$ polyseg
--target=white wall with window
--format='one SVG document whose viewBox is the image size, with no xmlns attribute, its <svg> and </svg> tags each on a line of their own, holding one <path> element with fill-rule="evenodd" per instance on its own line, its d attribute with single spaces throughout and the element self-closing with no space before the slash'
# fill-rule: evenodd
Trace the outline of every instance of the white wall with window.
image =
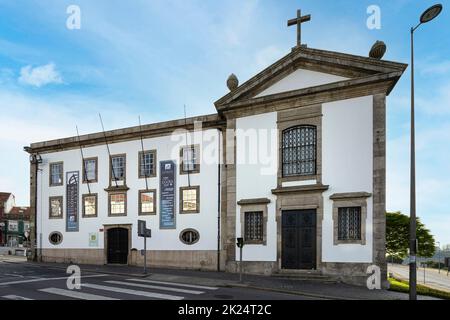
<svg viewBox="0 0 450 320">
<path fill-rule="evenodd" d="M 324 217 L 322 225 L 322 261 L 327 262 L 372 262 L 372 241 L 373 237 L 372 230 L 372 196 L 365 199 L 367 206 L 367 218 L 360 223 L 365 224 L 366 241 L 364 245 L 357 243 L 344 243 L 334 244 L 333 200 L 329 198 L 332 194 L 339 193 L 363 192 L 372 193 L 373 187 L 373 100 L 372 96 L 358 98 L 322 104 L 323 117 L 322 128 L 322 176 L 323 184 L 331 186 L 323 193 L 324 205 Z"/>
<path fill-rule="evenodd" d="M 236 200 L 248 199 L 267 198 L 271 200 L 267 207 L 267 223 L 266 227 L 267 237 L 267 242 L 264 244 L 249 244 L 244 247 L 243 254 L 243 260 L 250 261 L 276 261 L 277 255 L 277 230 L 275 214 L 276 208 L 276 196 L 272 194 L 271 190 L 277 187 L 278 152 L 277 127 L 277 113 L 274 112 L 252 116 L 244 117 L 236 119 Z M 243 237 L 241 223 L 240 206 L 236 204 L 236 237 Z M 236 250 L 236 259 L 239 260 L 239 250 Z"/>
<path fill-rule="evenodd" d="M 202 186 L 198 190 L 200 199 L 199 212 L 180 215 L 179 193 L 181 187 L 188 187 L 188 174 L 180 174 L 180 148 L 186 145 L 186 137 L 184 133 L 143 139 L 144 150 L 155 150 L 155 158 L 145 158 L 145 169 L 152 161 L 156 161 L 155 175 L 146 178 L 140 177 L 140 162 L 141 143 L 140 139 L 109 144 L 116 178 L 124 177 L 129 190 L 124 193 L 106 192 L 105 188 L 116 185 L 110 171 L 110 159 L 105 145 L 83 147 L 84 158 L 97 158 L 97 182 L 89 183 L 90 193 L 96 196 L 96 210 L 94 210 L 94 198 L 81 198 L 89 195 L 88 184 L 79 182 L 79 232 L 66 232 L 66 184 L 65 173 L 78 170 L 82 178 L 82 160 L 79 149 L 75 149 L 49 153 L 42 153 L 43 163 L 38 166 L 43 170 L 38 176 L 37 232 L 42 234 L 43 248 L 89 248 L 89 233 L 99 233 L 98 248 L 103 248 L 103 232 L 98 232 L 106 224 L 132 224 L 132 248 L 143 249 L 143 240 L 137 236 L 137 219 L 146 220 L 148 228 L 152 229 L 152 237 L 148 241 L 148 246 L 155 250 L 217 250 L 217 209 L 218 197 L 217 193 L 218 165 L 217 167 L 219 131 L 215 129 L 208 129 L 203 131 L 206 143 L 199 136 L 194 138 L 194 134 L 190 133 L 188 137 L 189 144 L 198 145 L 201 154 L 213 157 L 206 162 L 202 162 L 199 173 L 190 173 L 189 178 L 191 186 Z M 176 229 L 160 230 L 159 226 L 160 212 L 159 204 L 160 198 L 159 161 L 173 160 L 177 163 L 176 174 Z M 58 163 L 62 163 L 64 175 L 62 185 L 49 186 L 50 163 Z M 180 240 L 180 231 L 192 228 L 199 232 L 199 240 L 188 246 Z M 61 210 L 55 201 L 54 213 L 58 214 L 62 210 L 62 218 L 49 219 L 50 197 L 63 197 Z M 57 245 L 50 244 L 48 237 L 51 232 L 60 232 L 63 236 L 62 242 Z M 139 214 L 140 196 L 144 199 L 142 205 L 143 214 Z M 55 174 L 59 179 L 60 166 L 54 168 Z M 88 175 L 95 171 L 88 163 Z M 149 193 L 143 194 L 139 192 L 146 189 L 146 179 Z M 192 200 L 188 197 L 186 205 L 193 204 Z M 83 218 L 83 207 L 85 211 Z"/>
</svg>

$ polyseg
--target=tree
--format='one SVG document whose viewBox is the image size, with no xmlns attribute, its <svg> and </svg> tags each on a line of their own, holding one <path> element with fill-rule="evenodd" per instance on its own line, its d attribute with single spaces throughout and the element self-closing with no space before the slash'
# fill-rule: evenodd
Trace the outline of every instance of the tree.
<svg viewBox="0 0 450 320">
<path fill-rule="evenodd" d="M 386 212 L 386 248 L 387 254 L 395 258 L 403 259 L 407 256 L 409 245 L 409 231 L 410 217 L 399 212 Z M 429 229 L 428 230 L 418 217 L 416 220 L 416 231 L 418 242 L 418 256 L 428 258 L 433 256 L 436 250 L 434 238 Z"/>
</svg>

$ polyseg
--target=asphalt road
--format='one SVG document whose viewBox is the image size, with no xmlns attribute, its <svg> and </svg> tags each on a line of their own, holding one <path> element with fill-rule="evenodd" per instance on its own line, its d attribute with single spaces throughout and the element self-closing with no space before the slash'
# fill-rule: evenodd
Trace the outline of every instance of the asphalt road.
<svg viewBox="0 0 450 320">
<path fill-rule="evenodd" d="M 62 269 L 27 264 L 22 262 L 0 261 L 0 300 L 65 300 L 69 299 L 84 300 L 151 300 L 158 299 L 169 300 L 309 300 L 313 298 L 268 291 L 241 288 L 215 287 L 151 280 L 147 278 L 85 272 L 81 274 L 81 289 L 70 290 L 67 285 L 68 274 Z"/>
<path fill-rule="evenodd" d="M 447 271 L 442 270 L 439 274 L 437 269 L 425 268 L 425 278 L 424 275 L 424 268 L 419 268 L 417 271 L 417 280 L 418 284 L 424 284 L 432 287 L 450 292 L 450 275 L 447 276 Z M 405 265 L 393 264 L 388 264 L 388 271 L 393 273 L 404 279 L 409 279 L 409 266 Z"/>
</svg>

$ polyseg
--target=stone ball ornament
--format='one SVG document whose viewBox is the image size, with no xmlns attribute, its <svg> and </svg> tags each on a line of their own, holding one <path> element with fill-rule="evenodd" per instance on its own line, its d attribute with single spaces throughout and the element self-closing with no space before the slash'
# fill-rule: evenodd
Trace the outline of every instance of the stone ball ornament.
<svg viewBox="0 0 450 320">
<path fill-rule="evenodd" d="M 235 90 L 238 86 L 239 85 L 239 81 L 235 74 L 233 72 L 228 78 L 226 83 L 229 90 L 231 91 Z"/>
<path fill-rule="evenodd" d="M 372 58 L 380 60 L 384 55 L 386 51 L 387 48 L 385 43 L 382 41 L 376 41 L 374 45 L 372 47 L 369 54 L 369 57 Z"/>
</svg>

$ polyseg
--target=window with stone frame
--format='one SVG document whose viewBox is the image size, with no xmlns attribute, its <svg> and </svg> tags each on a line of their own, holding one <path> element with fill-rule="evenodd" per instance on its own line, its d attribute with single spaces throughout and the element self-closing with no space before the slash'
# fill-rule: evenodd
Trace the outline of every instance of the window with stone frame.
<svg viewBox="0 0 450 320">
<path fill-rule="evenodd" d="M 197 213 L 199 212 L 200 204 L 200 188 L 199 186 L 195 186 L 193 187 L 181 187 L 180 190 L 180 213 Z"/>
<path fill-rule="evenodd" d="M 82 196 L 82 205 L 83 205 L 82 209 L 83 217 L 97 217 L 97 194 L 86 194 Z"/>
<path fill-rule="evenodd" d="M 187 145 L 189 146 L 185 146 L 181 147 L 180 154 L 181 159 L 180 170 L 180 174 L 197 173 L 201 172 L 200 171 L 200 149 L 199 145 Z"/>
<path fill-rule="evenodd" d="M 264 218 L 263 211 L 253 211 L 249 212 L 244 212 L 244 242 L 256 242 L 263 241 L 264 229 Z"/>
<path fill-rule="evenodd" d="M 63 162 L 59 162 L 55 163 L 50 163 L 49 168 L 49 181 L 50 186 L 59 186 L 63 185 Z"/>
<path fill-rule="evenodd" d="M 126 211 L 127 203 L 126 201 L 127 195 L 125 192 L 118 192 L 116 193 L 110 193 L 109 196 L 109 216 L 122 216 L 126 215 Z"/>
<path fill-rule="evenodd" d="M 339 207 L 338 210 L 338 240 L 361 240 L 362 230 L 361 229 L 362 220 L 361 207 Z"/>
<path fill-rule="evenodd" d="M 59 219 L 63 217 L 63 197 L 61 196 L 57 196 L 55 197 L 50 197 L 49 200 L 49 218 L 52 219 Z"/>
<path fill-rule="evenodd" d="M 83 164 L 83 182 L 85 183 L 87 182 L 92 183 L 97 182 L 98 178 L 98 169 L 97 167 L 98 163 L 98 159 L 96 158 L 85 158 Z"/>
<path fill-rule="evenodd" d="M 152 189 L 154 190 L 143 190 L 139 191 L 139 215 L 149 215 L 156 214 L 156 190 Z"/>
<path fill-rule="evenodd" d="M 156 150 L 151 150 L 149 151 L 144 151 L 139 152 L 139 178 L 155 177 L 156 175 Z"/>
<path fill-rule="evenodd" d="M 114 181 L 123 181 L 125 180 L 126 172 L 126 156 L 124 155 L 112 155 L 111 158 L 111 180 Z"/>
<path fill-rule="evenodd" d="M 316 174 L 317 137 L 316 126 L 308 125 L 299 125 L 283 130 L 282 135 L 282 177 L 299 176 L 307 176 Z"/>
</svg>

